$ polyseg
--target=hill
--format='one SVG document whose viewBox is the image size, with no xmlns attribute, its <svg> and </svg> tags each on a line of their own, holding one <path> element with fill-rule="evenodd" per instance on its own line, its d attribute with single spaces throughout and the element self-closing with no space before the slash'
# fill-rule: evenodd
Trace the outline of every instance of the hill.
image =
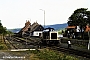
<svg viewBox="0 0 90 60">
<path fill-rule="evenodd" d="M 18 33 L 21 29 L 22 28 L 17 28 L 13 29 L 6 29 L 14 33 Z"/>
<path fill-rule="evenodd" d="M 50 25 L 46 25 L 45 28 L 46 28 L 50 27 L 56 29 L 54 30 L 58 30 L 66 28 L 68 25 L 69 24 L 65 23 L 63 24 L 58 24 Z M 13 29 L 7 29 L 10 31 L 14 33 L 16 33 L 20 31 L 22 29 L 20 28 L 17 28 Z"/>
<path fill-rule="evenodd" d="M 46 25 L 45 28 L 50 27 L 56 29 L 54 30 L 58 30 L 66 28 L 68 25 L 69 24 L 66 23 L 62 24 L 58 24 L 50 25 Z"/>
</svg>

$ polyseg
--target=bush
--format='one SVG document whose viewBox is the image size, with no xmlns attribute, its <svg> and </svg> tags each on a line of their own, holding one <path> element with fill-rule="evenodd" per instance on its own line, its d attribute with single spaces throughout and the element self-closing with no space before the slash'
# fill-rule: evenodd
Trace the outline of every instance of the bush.
<svg viewBox="0 0 90 60">
<path fill-rule="evenodd" d="M 0 50 L 4 48 L 3 45 L 0 45 Z"/>
<path fill-rule="evenodd" d="M 42 60 L 79 60 L 79 59 L 69 55 L 64 54 L 60 52 L 55 51 L 47 49 L 43 49 L 45 50 L 37 51 L 38 50 L 34 51 L 30 51 L 30 53 L 32 53 L 36 54 L 37 57 L 35 58 L 38 58 Z"/>
<path fill-rule="evenodd" d="M 4 50 L 7 49 L 6 45 L 4 44 L 0 44 L 0 50 Z"/>
</svg>

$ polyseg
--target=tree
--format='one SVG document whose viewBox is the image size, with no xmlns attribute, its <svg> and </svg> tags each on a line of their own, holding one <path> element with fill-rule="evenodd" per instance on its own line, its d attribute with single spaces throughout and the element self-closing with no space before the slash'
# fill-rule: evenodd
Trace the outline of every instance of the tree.
<svg viewBox="0 0 90 60">
<path fill-rule="evenodd" d="M 87 11 L 87 8 L 82 8 L 75 10 L 73 14 L 69 17 L 68 24 L 70 26 L 79 26 L 81 30 L 81 33 L 83 28 L 85 30 L 86 25 L 90 22 L 90 11 Z"/>
<path fill-rule="evenodd" d="M 1 23 L 0 24 L 0 34 L 5 34 L 6 32 L 6 27 L 3 27 Z"/>
<path fill-rule="evenodd" d="M 69 17 L 68 22 L 67 22 L 69 26 L 79 26 L 80 28 L 81 35 L 83 38 L 83 29 L 85 32 L 86 26 L 87 25 L 89 24 L 90 26 L 90 10 L 89 12 L 87 8 L 78 8 L 80 9 L 76 9 L 73 14 Z"/>
<path fill-rule="evenodd" d="M 0 24 L 0 34 L 4 33 L 3 32 L 3 27 L 1 23 Z"/>
<path fill-rule="evenodd" d="M 90 11 L 86 11 L 87 17 L 87 24 L 89 24 L 90 26 Z"/>
</svg>

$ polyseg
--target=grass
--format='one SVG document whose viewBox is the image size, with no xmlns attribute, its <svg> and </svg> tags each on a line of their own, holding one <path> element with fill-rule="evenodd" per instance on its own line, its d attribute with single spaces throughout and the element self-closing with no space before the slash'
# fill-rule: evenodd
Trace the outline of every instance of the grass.
<svg viewBox="0 0 90 60">
<path fill-rule="evenodd" d="M 59 52 L 54 50 L 50 50 L 48 48 L 40 49 L 40 50 L 33 50 L 33 51 L 29 50 L 28 51 L 16 51 L 16 52 L 6 51 L 6 53 L 10 54 L 10 56 L 14 57 L 13 56 L 17 56 L 17 57 L 25 57 L 25 58 L 21 58 L 22 60 L 88 60 L 82 57 L 79 56 L 70 55 L 62 52 Z M 19 60 L 20 60 L 20 59 Z M 88 59 L 89 60 L 89 59 Z"/>
<path fill-rule="evenodd" d="M 61 29 L 59 31 L 58 29 L 58 34 L 62 34 L 62 30 L 63 30 L 64 33 L 65 31 L 65 29 Z"/>
<path fill-rule="evenodd" d="M 7 50 L 7 48 L 6 44 L 0 42 L 0 50 Z"/>
<path fill-rule="evenodd" d="M 1 34 L 0 37 L 0 50 L 4 50 L 8 49 L 3 39 L 2 38 Z"/>
<path fill-rule="evenodd" d="M 76 46 L 80 47 L 84 49 L 87 49 L 87 46 L 78 44 L 73 44 Z"/>
<path fill-rule="evenodd" d="M 33 53 L 34 58 L 33 56 L 34 59 L 45 60 L 79 60 L 79 59 L 73 56 L 72 56 L 65 54 L 61 53 L 63 52 L 58 52 L 53 50 L 45 49 L 38 51 L 37 50 L 33 51 L 29 51 L 29 53 Z"/>
</svg>

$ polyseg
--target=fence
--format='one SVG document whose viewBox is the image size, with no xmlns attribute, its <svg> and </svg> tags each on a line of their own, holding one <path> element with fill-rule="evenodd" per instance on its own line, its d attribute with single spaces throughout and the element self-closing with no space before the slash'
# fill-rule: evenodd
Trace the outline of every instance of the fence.
<svg viewBox="0 0 90 60">
<path fill-rule="evenodd" d="M 84 46 L 88 46 L 89 40 L 82 40 L 74 39 L 62 38 L 61 41 L 61 43 L 67 43 L 68 41 L 69 40 L 70 40 L 72 44 L 83 45 Z"/>
</svg>

